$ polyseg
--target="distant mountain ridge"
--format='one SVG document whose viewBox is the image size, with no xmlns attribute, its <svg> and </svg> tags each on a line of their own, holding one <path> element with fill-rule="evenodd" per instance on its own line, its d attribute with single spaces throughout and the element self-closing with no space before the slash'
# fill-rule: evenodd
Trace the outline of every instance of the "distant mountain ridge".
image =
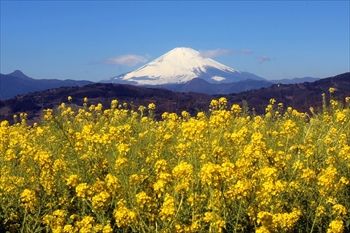
<svg viewBox="0 0 350 233">
<path fill-rule="evenodd" d="M 16 95 L 25 94 L 32 92 L 44 90 L 52 88 L 62 87 L 77 86 L 81 86 L 93 83 L 92 82 L 83 80 L 72 80 L 66 79 L 68 80 L 48 79 L 34 79 L 29 77 L 19 70 L 15 70 L 15 71 L 9 74 L 0 74 L 0 99 L 7 99 L 15 97 Z"/>
<path fill-rule="evenodd" d="M 179 83 L 155 85 L 141 85 L 146 87 L 161 88 L 177 92 L 192 92 L 212 95 L 237 93 L 250 90 L 258 89 L 264 87 L 269 87 L 275 83 L 282 84 L 291 84 L 306 81 L 313 81 L 318 79 L 310 77 L 304 77 L 306 78 L 285 79 L 279 80 L 249 79 L 228 83 L 212 83 L 200 78 L 196 78 L 184 83 Z M 82 80 L 73 80 L 43 79 L 35 79 L 28 76 L 19 70 L 16 70 L 9 74 L 0 74 L 0 100 L 10 99 L 17 95 L 27 94 L 32 92 L 45 90 L 47 89 L 61 87 L 82 86 L 93 83 L 93 82 Z M 119 83 L 130 84 L 130 82 L 121 82 Z M 242 72 L 243 73 L 248 74 L 248 78 L 250 73 Z"/>
<path fill-rule="evenodd" d="M 265 87 L 269 87 L 275 84 L 294 84 L 308 82 L 313 82 L 319 80 L 319 78 L 307 77 L 303 78 L 284 79 L 278 80 L 255 80 L 251 79 L 243 80 L 235 82 L 227 83 L 210 83 L 204 80 L 205 79 L 195 78 L 185 83 L 174 84 L 152 85 L 143 85 L 146 87 L 151 87 L 167 89 L 172 91 L 179 92 L 189 92 L 202 93 L 212 95 L 229 94 L 238 93 L 251 90 L 259 89 Z"/>
<path fill-rule="evenodd" d="M 302 77 L 300 78 L 283 79 L 273 80 L 269 80 L 270 82 L 278 84 L 292 84 L 308 82 L 313 82 L 319 80 L 320 80 L 320 78 L 310 77 Z"/>
</svg>

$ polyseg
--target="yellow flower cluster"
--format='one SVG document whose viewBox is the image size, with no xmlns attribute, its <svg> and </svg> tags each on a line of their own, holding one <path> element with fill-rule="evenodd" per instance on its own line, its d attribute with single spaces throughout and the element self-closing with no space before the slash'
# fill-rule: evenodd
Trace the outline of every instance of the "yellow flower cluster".
<svg viewBox="0 0 350 233">
<path fill-rule="evenodd" d="M 36 208 L 37 202 L 36 196 L 34 191 L 28 189 L 24 189 L 20 196 L 20 199 L 23 206 L 25 210 L 32 212 L 34 212 L 35 208 Z"/>
<path fill-rule="evenodd" d="M 112 100 L 109 108 L 104 108 L 103 104 L 90 105 L 87 97 L 83 99 L 84 106 L 78 109 L 72 103 L 71 97 L 56 109 L 44 110 L 42 121 L 31 125 L 26 123 L 26 114 L 20 114 L 15 124 L 4 121 L 0 122 L 0 231 L 17 232 L 53 232 L 57 233 L 80 232 L 182 232 L 327 232 L 331 233 L 350 232 L 350 96 L 343 101 L 333 99 L 334 87 L 330 91 L 330 103 L 324 103 L 322 113 L 310 107 L 310 113 L 302 113 L 275 100 L 270 100 L 263 115 L 250 114 L 246 107 L 235 104 L 229 106 L 226 98 L 214 99 L 210 104 L 210 111 L 192 115 L 188 112 L 161 114 L 161 120 L 156 120 L 156 104 L 151 104 L 130 109 L 128 104 Z"/>
<path fill-rule="evenodd" d="M 118 202 L 117 207 L 115 210 L 114 215 L 115 220 L 118 227 L 127 227 L 132 224 L 136 221 L 136 213 L 125 206 L 125 202 L 123 200 Z"/>
<path fill-rule="evenodd" d="M 294 210 L 290 213 L 282 213 L 272 214 L 268 212 L 263 211 L 258 213 L 257 219 L 258 217 L 257 223 L 261 225 L 262 226 L 257 229 L 259 231 L 278 232 L 287 232 L 291 230 L 292 230 L 295 225 L 295 224 L 299 219 L 301 215 L 301 211 L 299 210 Z"/>
<path fill-rule="evenodd" d="M 168 194 L 167 193 L 164 199 L 164 202 L 161 208 L 160 212 L 160 216 L 162 220 L 167 221 L 171 221 L 173 216 L 175 215 L 175 201 L 173 197 Z"/>
</svg>

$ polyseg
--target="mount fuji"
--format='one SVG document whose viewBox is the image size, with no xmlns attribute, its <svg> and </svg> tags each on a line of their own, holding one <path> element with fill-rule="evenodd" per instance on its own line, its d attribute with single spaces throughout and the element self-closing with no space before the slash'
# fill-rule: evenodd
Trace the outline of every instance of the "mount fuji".
<svg viewBox="0 0 350 233">
<path fill-rule="evenodd" d="M 264 81 L 263 78 L 251 73 L 246 72 L 242 72 L 220 63 L 210 58 L 203 56 L 200 52 L 191 48 L 179 47 L 171 50 L 158 58 L 139 68 L 134 71 L 114 77 L 110 80 L 115 83 L 120 83 L 140 85 L 148 85 L 157 86 L 162 85 L 185 84 L 195 79 L 200 79 L 209 84 L 224 84 L 250 80 Z"/>
</svg>

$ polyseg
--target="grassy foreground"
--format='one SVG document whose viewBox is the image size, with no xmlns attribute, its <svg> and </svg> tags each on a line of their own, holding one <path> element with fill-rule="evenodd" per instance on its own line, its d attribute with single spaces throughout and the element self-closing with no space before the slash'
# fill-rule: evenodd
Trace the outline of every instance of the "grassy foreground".
<svg viewBox="0 0 350 233">
<path fill-rule="evenodd" d="M 0 231 L 19 232 L 184 232 L 350 232 L 350 97 L 346 98 L 344 105 L 334 100 L 325 105 L 322 113 L 301 113 L 270 100 L 265 116 L 256 116 L 248 113 L 238 105 L 228 106 L 225 98 L 211 101 L 210 113 L 198 113 L 195 117 L 184 111 L 181 115 L 164 113 L 161 120 L 153 120 L 155 104 L 132 111 L 113 100 L 109 109 L 105 109 L 100 105 L 89 105 L 86 98 L 83 109 L 73 110 L 69 104 L 70 96 L 67 104 L 62 104 L 57 111 L 46 110 L 42 122 L 30 126 L 26 124 L 25 113 L 18 117 L 17 123 L 11 125 L 6 121 L 1 122 L 0 131 Z M 334 90 L 330 88 L 330 96 Z"/>
</svg>

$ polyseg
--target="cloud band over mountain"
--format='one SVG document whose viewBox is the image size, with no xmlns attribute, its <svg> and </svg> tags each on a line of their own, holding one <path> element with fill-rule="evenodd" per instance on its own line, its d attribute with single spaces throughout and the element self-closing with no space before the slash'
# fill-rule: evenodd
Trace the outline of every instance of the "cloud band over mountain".
<svg viewBox="0 0 350 233">
<path fill-rule="evenodd" d="M 144 56 L 140 55 L 132 54 L 124 54 L 126 55 L 122 55 L 107 59 L 105 62 L 107 64 L 119 65 L 128 66 L 133 66 L 138 65 L 144 63 L 148 61 L 148 58 Z"/>
</svg>

